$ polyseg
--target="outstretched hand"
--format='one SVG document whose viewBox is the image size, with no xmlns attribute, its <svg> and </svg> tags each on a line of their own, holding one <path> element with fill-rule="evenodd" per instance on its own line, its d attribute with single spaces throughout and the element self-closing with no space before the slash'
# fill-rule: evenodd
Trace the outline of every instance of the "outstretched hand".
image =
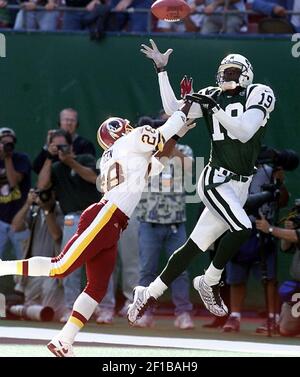
<svg viewBox="0 0 300 377">
<path fill-rule="evenodd" d="M 191 76 L 188 80 L 188 77 L 185 75 L 181 81 L 180 84 L 180 88 L 181 98 L 183 98 L 184 99 L 187 94 L 189 94 L 193 93 L 193 79 Z"/>
<path fill-rule="evenodd" d="M 151 47 L 148 46 L 143 44 L 140 46 L 142 47 L 140 51 L 145 54 L 145 56 L 153 61 L 155 66 L 157 70 L 161 69 L 167 66 L 170 54 L 173 52 L 173 49 L 168 49 L 166 52 L 162 53 L 159 51 L 155 43 L 151 38 L 150 41 Z"/>
<path fill-rule="evenodd" d="M 181 128 L 177 133 L 177 134 L 179 137 L 183 137 L 185 134 L 196 126 L 196 123 L 194 119 L 188 119 Z"/>
</svg>

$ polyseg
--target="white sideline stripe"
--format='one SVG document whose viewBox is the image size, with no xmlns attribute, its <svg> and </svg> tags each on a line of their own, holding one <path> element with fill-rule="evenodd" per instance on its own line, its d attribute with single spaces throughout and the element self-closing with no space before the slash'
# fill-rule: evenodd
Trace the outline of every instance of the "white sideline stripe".
<svg viewBox="0 0 300 377">
<path fill-rule="evenodd" d="M 157 347 L 191 349 L 196 349 L 220 351 L 241 352 L 288 356 L 300 356 L 300 346 L 280 344 L 275 344 L 248 342 L 215 340 L 178 338 L 154 337 L 103 334 L 82 332 L 78 334 L 76 340 L 82 342 L 104 344 Z M 23 327 L 0 327 L 0 338 L 39 340 L 50 340 L 53 336 L 57 334 L 58 330 Z"/>
</svg>

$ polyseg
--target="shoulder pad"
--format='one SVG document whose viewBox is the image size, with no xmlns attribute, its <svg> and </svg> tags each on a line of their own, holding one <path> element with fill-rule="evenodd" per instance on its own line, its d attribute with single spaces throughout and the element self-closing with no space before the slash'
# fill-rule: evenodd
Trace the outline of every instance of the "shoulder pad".
<svg viewBox="0 0 300 377">
<path fill-rule="evenodd" d="M 269 91 L 274 95 L 273 91 L 269 86 L 257 83 L 256 84 L 252 84 L 247 87 L 246 92 L 246 99 L 248 99 L 250 95 L 261 91 Z"/>
</svg>

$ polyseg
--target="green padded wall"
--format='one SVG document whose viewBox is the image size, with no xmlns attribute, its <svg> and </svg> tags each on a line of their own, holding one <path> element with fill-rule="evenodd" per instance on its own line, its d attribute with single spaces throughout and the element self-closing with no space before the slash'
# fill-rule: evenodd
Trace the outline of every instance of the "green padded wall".
<svg viewBox="0 0 300 377">
<path fill-rule="evenodd" d="M 148 37 L 132 36 L 111 36 L 98 43 L 90 41 L 86 35 L 38 34 L 23 34 L 7 33 L 6 38 L 6 58 L 0 58 L 0 76 L 1 80 L 0 103 L 0 125 L 15 128 L 18 138 L 18 149 L 28 152 L 32 158 L 44 142 L 47 129 L 56 128 L 59 111 L 65 107 L 74 107 L 79 111 L 80 125 L 79 133 L 94 141 L 98 124 L 110 115 L 126 117 L 134 122 L 142 115 L 155 115 L 161 107 L 156 75 L 150 61 L 139 52 L 141 43 L 148 43 Z M 267 143 L 278 148 L 292 148 L 299 151 L 300 108 L 299 103 L 300 73 L 300 58 L 294 58 L 291 53 L 292 43 L 289 39 L 244 39 L 188 38 L 161 36 L 155 39 L 161 49 L 173 48 L 174 52 L 170 59 L 169 68 L 169 77 L 179 97 L 179 83 L 184 73 L 193 76 L 195 89 L 214 84 L 216 71 L 221 58 L 231 52 L 237 52 L 247 56 L 254 66 L 256 82 L 268 84 L 274 89 L 277 99 L 277 105 L 269 123 L 266 139 Z M 208 157 L 209 145 L 207 134 L 200 120 L 199 126 L 183 140 L 191 145 L 196 156 Z M 300 195 L 299 184 L 300 174 L 299 170 L 287 175 L 287 184 L 294 198 Z M 198 205 L 188 205 L 188 228 L 190 231 L 197 217 Z M 280 256 L 280 276 L 287 276 L 287 266 L 290 258 Z M 208 260 L 206 255 L 199 263 L 204 266 Z"/>
</svg>

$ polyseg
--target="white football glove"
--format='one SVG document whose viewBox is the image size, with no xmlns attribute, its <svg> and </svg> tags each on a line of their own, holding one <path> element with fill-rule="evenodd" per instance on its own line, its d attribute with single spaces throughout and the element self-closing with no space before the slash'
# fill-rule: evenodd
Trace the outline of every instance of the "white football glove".
<svg viewBox="0 0 300 377">
<path fill-rule="evenodd" d="M 158 49 L 155 43 L 152 39 L 150 39 L 150 43 L 152 47 L 152 48 L 148 46 L 143 44 L 141 45 L 142 49 L 140 51 L 146 55 L 146 57 L 152 60 L 157 70 L 161 69 L 167 66 L 170 54 L 173 52 L 173 49 L 168 49 L 165 53 L 161 53 Z"/>
<path fill-rule="evenodd" d="M 194 119 L 188 119 L 181 128 L 181 129 L 175 134 L 181 138 L 182 137 L 190 130 L 194 128 L 196 125 L 196 123 Z"/>
</svg>

